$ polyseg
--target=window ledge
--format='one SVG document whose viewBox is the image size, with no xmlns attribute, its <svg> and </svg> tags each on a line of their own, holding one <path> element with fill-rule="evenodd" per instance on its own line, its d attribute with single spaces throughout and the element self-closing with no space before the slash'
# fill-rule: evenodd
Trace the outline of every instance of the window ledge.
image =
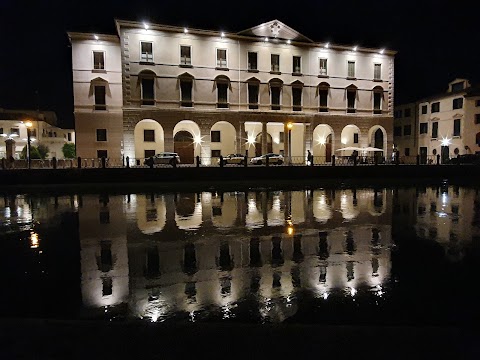
<svg viewBox="0 0 480 360">
<path fill-rule="evenodd" d="M 373 79 L 374 82 L 383 82 L 383 80 L 381 79 Z"/>
<path fill-rule="evenodd" d="M 225 67 L 217 67 L 215 68 L 216 70 L 229 71 L 229 68 Z"/>
<path fill-rule="evenodd" d="M 255 73 L 259 73 L 259 70 L 257 69 L 248 69 L 247 72 Z"/>
<path fill-rule="evenodd" d="M 281 75 L 281 72 L 279 71 L 270 71 L 270 74 Z"/>
<path fill-rule="evenodd" d="M 320 74 L 319 73 L 318 78 L 329 78 L 329 76 L 327 75 Z"/>
<path fill-rule="evenodd" d="M 104 69 L 92 69 L 92 73 L 106 73 L 108 72 Z"/>
<path fill-rule="evenodd" d="M 346 79 L 349 80 L 357 80 L 357 78 L 355 77 L 351 77 L 347 76 Z"/>
<path fill-rule="evenodd" d="M 292 76 L 303 76 L 303 74 L 302 73 L 294 72 L 293 71 Z"/>
<path fill-rule="evenodd" d="M 431 141 L 436 141 L 439 139 L 437 137 L 433 138 L 432 136 Z"/>
<path fill-rule="evenodd" d="M 153 65 L 156 64 L 152 61 L 139 61 L 139 64 L 142 65 Z"/>
<path fill-rule="evenodd" d="M 179 64 L 179 67 L 182 68 L 193 68 L 193 65 L 189 64 Z"/>
</svg>

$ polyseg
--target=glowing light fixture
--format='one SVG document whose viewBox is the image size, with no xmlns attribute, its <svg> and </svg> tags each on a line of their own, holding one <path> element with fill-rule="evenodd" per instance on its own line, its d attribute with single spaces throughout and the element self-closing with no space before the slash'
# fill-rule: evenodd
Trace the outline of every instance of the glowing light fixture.
<svg viewBox="0 0 480 360">
<path fill-rule="evenodd" d="M 269 40 L 268 37 L 265 37 L 264 40 L 266 42 L 270 41 Z"/>
<path fill-rule="evenodd" d="M 320 145 L 325 145 L 326 141 L 325 137 L 319 137 L 318 142 Z"/>
<path fill-rule="evenodd" d="M 326 43 L 324 47 L 328 49 L 329 47 L 329 43 Z"/>
<path fill-rule="evenodd" d="M 255 136 L 254 138 L 253 134 L 249 135 L 248 134 L 247 142 L 250 146 L 251 145 L 255 144 Z"/>
<path fill-rule="evenodd" d="M 39 247 L 39 243 L 38 234 L 34 232 L 32 232 L 30 236 L 30 246 L 33 250 L 33 248 L 37 248 Z"/>
<path fill-rule="evenodd" d="M 146 31 L 147 30 L 149 29 L 149 25 L 148 24 L 144 22 L 143 24 Z"/>
<path fill-rule="evenodd" d="M 451 139 L 450 139 L 446 137 L 444 138 L 442 138 L 441 143 L 442 146 L 449 146 L 451 143 Z"/>
<path fill-rule="evenodd" d="M 200 135 L 195 135 L 194 138 L 194 143 L 197 145 L 201 144 L 202 140 Z"/>
<path fill-rule="evenodd" d="M 225 33 L 223 32 L 221 32 L 221 36 L 222 38 L 225 37 Z"/>
<path fill-rule="evenodd" d="M 287 41 L 287 44 L 291 44 L 291 40 L 289 38 Z"/>
<path fill-rule="evenodd" d="M 383 54 L 385 50 L 386 49 L 382 49 L 378 52 L 381 54 Z"/>
<path fill-rule="evenodd" d="M 353 49 L 353 51 L 357 51 L 357 46 L 354 46 Z"/>
<path fill-rule="evenodd" d="M 99 39 L 98 35 L 94 34 L 94 39 L 98 41 Z"/>
<path fill-rule="evenodd" d="M 287 122 L 287 127 L 288 129 L 292 129 L 293 125 L 290 121 L 288 124 Z"/>
<path fill-rule="evenodd" d="M 185 26 L 184 31 L 184 33 L 188 33 L 188 30 Z"/>
<path fill-rule="evenodd" d="M 345 145 L 346 143 L 347 145 L 347 140 L 344 138 L 342 138 L 341 143 Z"/>
</svg>

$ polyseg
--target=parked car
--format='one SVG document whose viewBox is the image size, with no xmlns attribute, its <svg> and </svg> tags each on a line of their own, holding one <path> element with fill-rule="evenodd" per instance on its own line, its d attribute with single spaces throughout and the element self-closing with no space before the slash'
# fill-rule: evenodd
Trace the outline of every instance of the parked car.
<svg viewBox="0 0 480 360">
<path fill-rule="evenodd" d="M 180 162 L 180 158 L 177 153 L 173 152 L 162 152 L 153 156 L 153 164 L 168 164 L 173 166 L 175 164 L 179 164 Z M 150 163 L 150 158 L 146 158 L 144 161 L 144 165 L 149 165 Z"/>
<path fill-rule="evenodd" d="M 283 156 L 280 154 L 270 153 L 268 153 L 257 157 L 255 157 L 250 160 L 251 164 L 259 165 L 264 164 L 266 164 L 267 156 L 270 164 L 275 164 L 279 165 L 283 164 L 284 160 Z"/>
<path fill-rule="evenodd" d="M 224 165 L 229 164 L 233 164 L 244 165 L 245 160 L 244 155 L 240 154 L 229 154 L 224 157 L 223 158 L 223 163 Z M 217 161 L 220 162 L 220 159 Z"/>
</svg>

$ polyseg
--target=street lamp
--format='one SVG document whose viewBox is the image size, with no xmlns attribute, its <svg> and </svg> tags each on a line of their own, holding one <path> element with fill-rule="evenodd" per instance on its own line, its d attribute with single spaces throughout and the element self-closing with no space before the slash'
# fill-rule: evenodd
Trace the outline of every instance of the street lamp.
<svg viewBox="0 0 480 360">
<path fill-rule="evenodd" d="M 293 126 L 293 125 L 290 121 L 288 124 L 287 122 L 288 134 L 288 153 L 289 165 L 291 165 L 291 156 L 292 150 L 291 145 L 292 147 L 291 140 L 291 130 Z"/>
<path fill-rule="evenodd" d="M 32 168 L 31 167 L 31 148 L 30 129 L 32 126 L 33 125 L 31 121 L 26 121 L 25 124 L 27 132 L 27 157 L 28 169 Z"/>
</svg>

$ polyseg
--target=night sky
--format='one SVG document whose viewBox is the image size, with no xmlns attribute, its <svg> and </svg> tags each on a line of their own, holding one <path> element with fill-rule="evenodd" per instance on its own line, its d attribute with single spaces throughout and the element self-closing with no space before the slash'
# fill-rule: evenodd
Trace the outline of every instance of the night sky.
<svg viewBox="0 0 480 360">
<path fill-rule="evenodd" d="M 480 80 L 479 42 L 480 38 L 480 1 L 383 1 L 317 0 L 271 1 L 265 2 L 245 0 L 232 2 L 189 0 L 163 1 L 125 0 L 69 1 L 38 1 L 33 6 L 30 2 L 19 0 L 0 0 L 0 29 L 2 49 L 0 56 L 0 108 L 11 109 L 37 109 L 56 111 L 61 126 L 73 127 L 73 96 L 71 74 L 71 52 L 66 31 L 105 33 L 116 34 L 114 19 L 156 22 L 162 24 L 235 32 L 249 28 L 270 20 L 277 19 L 315 41 L 398 50 L 395 60 L 395 103 L 400 104 L 410 102 L 426 96 L 444 92 L 448 83 L 457 77 L 470 79 L 473 84 L 478 84 Z"/>
</svg>

